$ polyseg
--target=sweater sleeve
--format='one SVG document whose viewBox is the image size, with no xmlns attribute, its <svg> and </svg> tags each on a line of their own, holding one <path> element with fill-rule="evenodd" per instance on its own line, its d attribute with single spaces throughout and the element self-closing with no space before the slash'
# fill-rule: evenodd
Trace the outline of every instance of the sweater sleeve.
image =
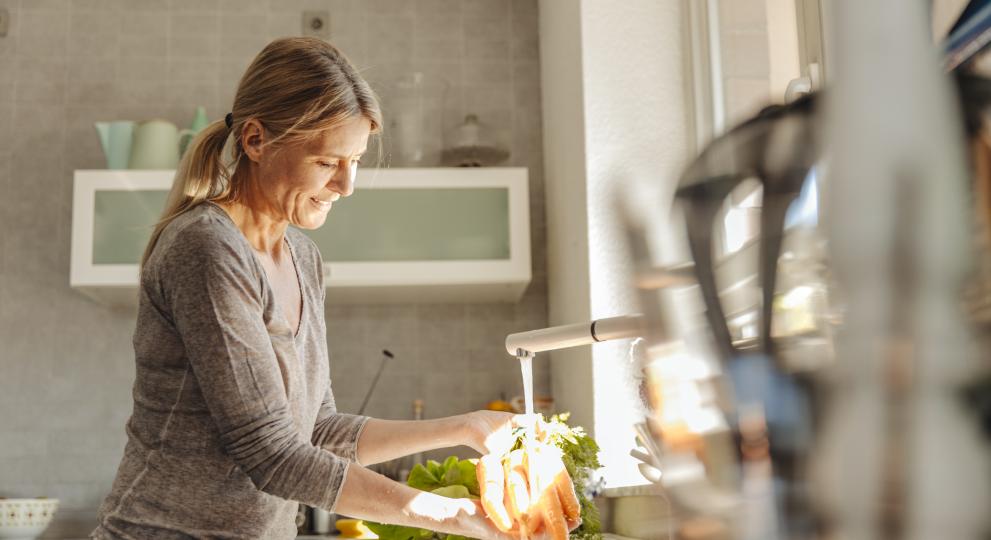
<svg viewBox="0 0 991 540">
<path fill-rule="evenodd" d="M 312 439 L 313 444 L 351 461 L 358 462 L 357 451 L 357 443 L 363 429 L 370 417 L 337 412 L 329 380 L 326 391 L 314 428 Z"/>
<path fill-rule="evenodd" d="M 264 316 L 263 286 L 257 272 L 252 270 L 251 254 L 236 238 L 206 227 L 186 227 L 169 247 L 161 273 L 162 290 L 187 353 L 188 360 L 218 431 L 224 450 L 261 491 L 283 498 L 330 510 L 334 508 L 348 465 L 348 460 L 316 446 L 295 425 L 272 340 L 286 338 L 270 331 Z"/>
</svg>

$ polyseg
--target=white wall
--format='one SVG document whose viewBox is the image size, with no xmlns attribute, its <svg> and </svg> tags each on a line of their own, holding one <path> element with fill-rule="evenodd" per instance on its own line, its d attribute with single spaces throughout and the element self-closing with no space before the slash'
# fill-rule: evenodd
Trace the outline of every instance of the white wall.
<svg viewBox="0 0 991 540">
<path fill-rule="evenodd" d="M 635 298 L 627 280 L 630 259 L 624 252 L 616 199 L 626 199 L 650 209 L 654 223 L 666 224 L 673 189 L 686 159 L 689 138 L 683 52 L 681 0 L 629 0 L 619 3 L 597 0 L 567 2 L 544 0 L 540 2 L 542 84 L 544 99 L 544 137 L 548 226 L 549 309 L 551 325 L 636 312 Z M 633 445 L 632 423 L 640 419 L 638 394 L 627 359 L 630 342 L 624 341 L 553 354 L 552 378 L 556 401 L 562 404 L 579 404 L 575 419 L 590 428 L 603 449 L 602 458 L 609 487 L 644 483 L 628 451 Z M 672 232 L 654 229 L 658 235 L 667 238 Z"/>
<path fill-rule="evenodd" d="M 548 320 L 551 326 L 583 321 L 590 319 L 588 236 L 586 185 L 586 161 L 583 84 L 582 75 L 581 5 L 579 1 L 541 0 L 539 4 L 539 28 L 540 50 L 547 235 L 548 295 Z M 572 412 L 571 422 L 594 430 L 593 418 L 592 354 L 590 348 L 576 348 L 552 353 L 551 385 L 557 409 Z"/>
</svg>

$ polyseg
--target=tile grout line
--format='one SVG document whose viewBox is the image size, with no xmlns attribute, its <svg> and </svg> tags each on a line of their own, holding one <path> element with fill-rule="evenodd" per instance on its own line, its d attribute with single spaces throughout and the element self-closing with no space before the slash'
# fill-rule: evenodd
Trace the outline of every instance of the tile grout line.
<svg viewBox="0 0 991 540">
<path fill-rule="evenodd" d="M 518 125 L 518 116 L 516 94 L 517 89 L 516 84 L 516 58 L 514 52 L 515 37 L 514 30 L 514 8 L 513 4 L 510 0 L 506 0 L 508 5 L 507 8 L 508 14 L 506 26 L 508 50 L 507 54 L 509 61 L 510 71 L 509 75 L 510 81 L 511 102 L 510 119 L 511 126 L 510 133 L 511 140 L 516 140 Z M 518 156 L 511 155 L 510 164 L 518 163 Z M 507 140 L 508 151 L 513 152 L 512 143 Z"/>
</svg>

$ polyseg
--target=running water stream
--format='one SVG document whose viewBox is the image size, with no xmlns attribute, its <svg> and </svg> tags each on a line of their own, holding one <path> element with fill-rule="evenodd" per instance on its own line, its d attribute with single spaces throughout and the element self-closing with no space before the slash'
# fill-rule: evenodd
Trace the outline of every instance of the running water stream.
<svg viewBox="0 0 991 540">
<path fill-rule="evenodd" d="M 519 357 L 523 384 L 525 408 L 526 415 L 534 415 L 533 400 L 533 385 L 532 368 L 533 354 L 526 354 Z"/>
</svg>

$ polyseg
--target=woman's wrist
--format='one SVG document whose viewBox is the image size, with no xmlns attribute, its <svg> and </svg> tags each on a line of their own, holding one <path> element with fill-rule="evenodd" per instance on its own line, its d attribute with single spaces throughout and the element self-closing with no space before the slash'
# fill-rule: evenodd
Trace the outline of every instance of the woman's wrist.
<svg viewBox="0 0 991 540">
<path fill-rule="evenodd" d="M 474 411 L 457 416 L 458 421 L 458 425 L 455 429 L 458 434 L 458 445 L 468 446 L 484 454 L 485 439 L 488 435 L 485 422 L 478 417 L 478 412 Z"/>
</svg>

